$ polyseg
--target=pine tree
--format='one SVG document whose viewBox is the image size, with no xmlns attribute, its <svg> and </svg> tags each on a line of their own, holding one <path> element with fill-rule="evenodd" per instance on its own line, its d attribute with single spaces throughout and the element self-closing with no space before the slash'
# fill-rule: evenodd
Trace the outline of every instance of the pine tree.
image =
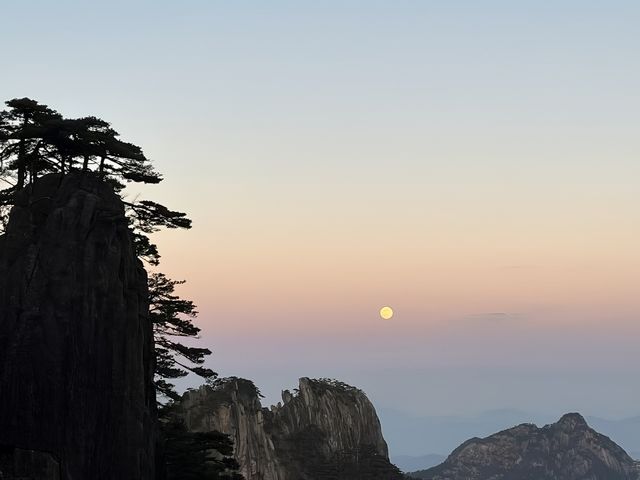
<svg viewBox="0 0 640 480">
<path fill-rule="evenodd" d="M 192 301 L 183 299 L 175 295 L 175 287 L 184 283 L 184 281 L 175 281 L 168 278 L 163 273 L 155 273 L 150 276 L 149 280 L 150 302 L 150 314 L 154 327 L 154 331 L 156 355 L 156 388 L 158 392 L 172 400 L 180 400 L 172 385 L 166 380 L 184 377 L 190 372 L 207 379 L 214 379 L 217 375 L 211 370 L 201 366 L 204 361 L 205 356 L 211 354 L 210 349 L 186 346 L 180 343 L 175 339 L 183 337 L 197 337 L 200 330 L 191 320 L 197 316 L 195 306 Z"/>
<path fill-rule="evenodd" d="M 33 182 L 41 175 L 54 172 L 65 174 L 73 171 L 96 172 L 109 181 L 119 191 L 125 186 L 123 182 L 158 183 L 163 179 L 153 168 L 140 147 L 120 140 L 118 133 L 105 121 L 93 116 L 74 119 L 63 118 L 59 113 L 31 99 L 24 98 L 7 101 L 8 109 L 0 112 L 0 170 L 11 188 L 5 189 L 5 194 L 18 190 Z"/>
<path fill-rule="evenodd" d="M 196 480 L 213 479 L 242 480 L 243 478 L 237 471 L 239 467 L 238 463 L 232 458 L 233 450 L 233 444 L 228 435 L 217 432 L 189 432 L 181 415 L 178 414 L 176 405 L 171 403 L 161 407 L 159 414 L 164 436 L 164 444 L 165 460 L 168 480 Z"/>
<path fill-rule="evenodd" d="M 28 98 L 7 100 L 8 110 L 0 112 L 0 171 L 3 175 L 5 182 L 10 185 L 9 190 L 18 190 L 24 187 L 27 181 L 31 182 L 35 180 L 40 172 L 47 169 L 48 165 L 43 162 L 45 145 L 46 127 L 50 122 L 62 118 L 59 114 L 48 107 Z"/>
</svg>

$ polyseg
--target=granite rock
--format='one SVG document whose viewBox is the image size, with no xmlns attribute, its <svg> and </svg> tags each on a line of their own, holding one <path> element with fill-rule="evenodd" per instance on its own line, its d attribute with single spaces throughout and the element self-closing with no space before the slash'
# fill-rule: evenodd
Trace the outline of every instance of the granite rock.
<svg viewBox="0 0 640 480">
<path fill-rule="evenodd" d="M 379 480 L 393 480 L 403 478 L 398 469 L 389 462 L 387 445 L 383 437 L 379 420 L 372 404 L 362 391 L 339 382 L 300 378 L 298 392 L 283 391 L 283 402 L 268 409 L 262 407 L 257 389 L 249 380 L 233 378 L 222 382 L 214 387 L 206 386 L 185 393 L 181 402 L 181 407 L 188 428 L 194 431 L 206 431 L 217 430 L 232 436 L 235 447 L 235 457 L 241 466 L 241 472 L 247 480 Z"/>
<path fill-rule="evenodd" d="M 0 443 L 4 453 L 3 466 L 27 461 L 23 451 L 34 452 L 32 458 L 47 458 L 59 466 L 59 473 L 40 478 L 46 480 L 77 480 L 96 479 L 141 480 L 154 478 L 155 444 L 157 437 L 155 394 L 153 383 L 153 335 L 148 313 L 147 275 L 134 250 L 122 201 L 107 184 L 95 175 L 75 173 L 64 175 L 50 173 L 19 193 L 5 234 L 0 237 Z M 0 478 L 23 478 L 4 471 Z"/>
</svg>

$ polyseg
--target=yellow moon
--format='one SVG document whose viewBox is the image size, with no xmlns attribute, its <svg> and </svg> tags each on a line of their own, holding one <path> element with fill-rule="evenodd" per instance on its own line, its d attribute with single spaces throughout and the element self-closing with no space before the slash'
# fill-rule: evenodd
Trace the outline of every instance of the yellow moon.
<svg viewBox="0 0 640 480">
<path fill-rule="evenodd" d="M 393 311 L 391 307 L 386 306 L 381 308 L 380 313 L 381 318 L 387 320 L 392 318 L 394 312 Z"/>
</svg>

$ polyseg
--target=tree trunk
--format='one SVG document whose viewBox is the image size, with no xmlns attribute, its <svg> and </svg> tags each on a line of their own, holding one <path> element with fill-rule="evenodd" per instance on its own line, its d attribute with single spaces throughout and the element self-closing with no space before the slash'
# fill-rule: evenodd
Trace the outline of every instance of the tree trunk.
<svg viewBox="0 0 640 480">
<path fill-rule="evenodd" d="M 21 131 L 22 132 L 19 145 L 17 163 L 18 169 L 17 188 L 18 190 L 24 187 L 26 174 L 26 144 L 24 136 L 24 131 L 28 122 L 28 114 L 24 114 L 23 121 Z"/>
</svg>

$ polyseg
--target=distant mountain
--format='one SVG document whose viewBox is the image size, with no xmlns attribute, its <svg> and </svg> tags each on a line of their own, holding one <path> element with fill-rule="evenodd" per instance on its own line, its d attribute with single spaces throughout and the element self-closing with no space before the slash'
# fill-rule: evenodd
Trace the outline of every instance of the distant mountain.
<svg viewBox="0 0 640 480">
<path fill-rule="evenodd" d="M 382 422 L 385 438 L 388 443 L 392 457 L 396 458 L 400 455 L 420 457 L 427 453 L 445 455 L 466 440 L 473 437 L 485 437 L 494 433 L 522 423 L 533 423 L 540 425 L 552 423 L 557 420 L 558 416 L 532 413 L 511 409 L 492 410 L 472 416 L 430 416 L 420 417 L 389 409 L 379 409 L 378 413 Z M 640 417 L 634 417 L 618 420 L 608 420 L 596 417 L 587 417 L 587 422 L 596 430 L 609 437 L 628 452 L 640 452 Z M 640 461 L 640 453 L 636 453 L 634 457 Z"/>
<path fill-rule="evenodd" d="M 446 459 L 446 456 L 437 454 L 426 454 L 428 455 L 416 456 L 400 455 L 391 457 L 391 461 L 404 472 L 408 472 L 427 469 L 440 464 Z"/>
<path fill-rule="evenodd" d="M 532 424 L 523 424 L 500 432 L 483 439 L 472 438 L 454 450 L 444 463 L 430 469 L 410 474 L 411 478 L 430 480 L 597 480 L 640 480 L 640 463 L 636 462 L 620 447 L 607 437 L 590 428 L 582 416 L 576 413 L 564 415 L 557 423 L 539 428 Z"/>
</svg>

